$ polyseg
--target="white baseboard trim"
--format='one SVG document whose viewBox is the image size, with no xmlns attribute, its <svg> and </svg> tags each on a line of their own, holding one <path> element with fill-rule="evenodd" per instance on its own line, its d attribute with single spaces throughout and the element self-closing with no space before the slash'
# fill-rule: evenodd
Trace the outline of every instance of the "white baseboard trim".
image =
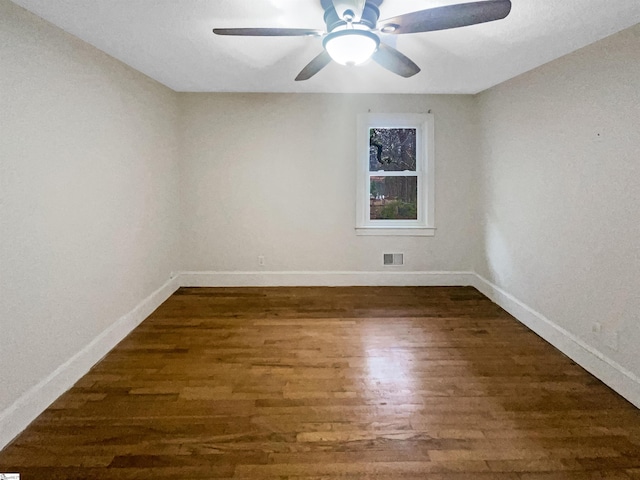
<svg viewBox="0 0 640 480">
<path fill-rule="evenodd" d="M 80 351 L 59 367 L 48 376 L 30 389 L 5 410 L 0 413 L 0 451 L 60 396 L 69 389 L 112 349 L 179 288 L 179 277 L 174 277 L 157 290 L 143 300 L 132 310 L 120 318 Z"/>
<path fill-rule="evenodd" d="M 482 293 L 505 310 L 530 329 L 636 406 L 640 409 L 640 378 L 636 375 L 575 335 L 559 326 L 555 323 L 496 285 L 476 273 L 473 285 Z"/>
<path fill-rule="evenodd" d="M 263 286 L 463 286 L 472 285 L 475 280 L 475 274 L 471 272 L 425 271 L 392 271 L 388 272 L 380 271 L 359 272 L 351 271 L 270 271 L 248 272 L 202 271 L 187 271 L 180 274 L 180 285 L 184 287 L 240 287 Z"/>
</svg>

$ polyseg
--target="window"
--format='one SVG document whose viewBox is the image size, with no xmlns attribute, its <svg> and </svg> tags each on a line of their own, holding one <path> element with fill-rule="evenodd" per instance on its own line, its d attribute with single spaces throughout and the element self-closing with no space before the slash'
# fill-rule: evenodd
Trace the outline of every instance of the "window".
<svg viewBox="0 0 640 480">
<path fill-rule="evenodd" d="M 435 231 L 434 222 L 434 141 L 433 115 L 429 114 L 363 114 L 358 116 L 358 140 L 357 211 L 356 234 L 361 235 L 394 235 L 433 236 Z"/>
</svg>

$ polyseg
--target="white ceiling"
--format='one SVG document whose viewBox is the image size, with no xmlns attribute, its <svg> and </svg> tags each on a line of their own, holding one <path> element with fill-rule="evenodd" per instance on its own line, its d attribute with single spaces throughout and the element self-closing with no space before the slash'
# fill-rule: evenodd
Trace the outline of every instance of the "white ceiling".
<svg viewBox="0 0 640 480">
<path fill-rule="evenodd" d="M 383 40 L 402 51 L 423 69 L 419 74 L 409 79 L 400 78 L 372 62 L 359 67 L 343 67 L 333 63 L 308 81 L 294 82 L 295 75 L 322 50 L 321 39 L 302 37 L 270 38 L 225 37 L 212 35 L 212 27 L 292 27 L 325 29 L 320 0 L 12 0 L 18 4 L 176 91 L 430 93 L 476 93 L 623 29 L 640 22 L 640 0 L 514 0 L 511 14 L 504 20 L 446 31 L 396 36 L 383 34 Z M 381 6 L 381 20 L 395 15 L 469 0 L 385 0 Z"/>
</svg>

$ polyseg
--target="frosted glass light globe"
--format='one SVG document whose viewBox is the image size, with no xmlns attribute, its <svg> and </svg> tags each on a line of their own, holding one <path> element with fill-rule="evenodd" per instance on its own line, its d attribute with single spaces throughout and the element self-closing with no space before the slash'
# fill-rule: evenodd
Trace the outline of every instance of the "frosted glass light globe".
<svg viewBox="0 0 640 480">
<path fill-rule="evenodd" d="M 333 60 L 342 65 L 358 65 L 368 60 L 375 52 L 379 45 L 379 40 L 378 36 L 366 30 L 350 29 L 346 30 L 335 31 L 328 34 L 323 41 L 323 45 Z"/>
</svg>

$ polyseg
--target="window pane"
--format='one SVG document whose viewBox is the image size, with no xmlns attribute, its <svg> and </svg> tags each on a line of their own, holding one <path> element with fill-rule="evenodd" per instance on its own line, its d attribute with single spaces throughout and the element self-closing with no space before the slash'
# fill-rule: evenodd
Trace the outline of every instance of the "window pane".
<svg viewBox="0 0 640 480">
<path fill-rule="evenodd" d="M 399 176 L 395 177 L 373 176 L 370 179 L 370 220 L 417 220 L 417 177 L 413 176 Z"/>
<path fill-rule="evenodd" d="M 370 171 L 402 171 L 406 170 L 416 171 L 416 128 L 370 128 L 369 166 Z"/>
</svg>

